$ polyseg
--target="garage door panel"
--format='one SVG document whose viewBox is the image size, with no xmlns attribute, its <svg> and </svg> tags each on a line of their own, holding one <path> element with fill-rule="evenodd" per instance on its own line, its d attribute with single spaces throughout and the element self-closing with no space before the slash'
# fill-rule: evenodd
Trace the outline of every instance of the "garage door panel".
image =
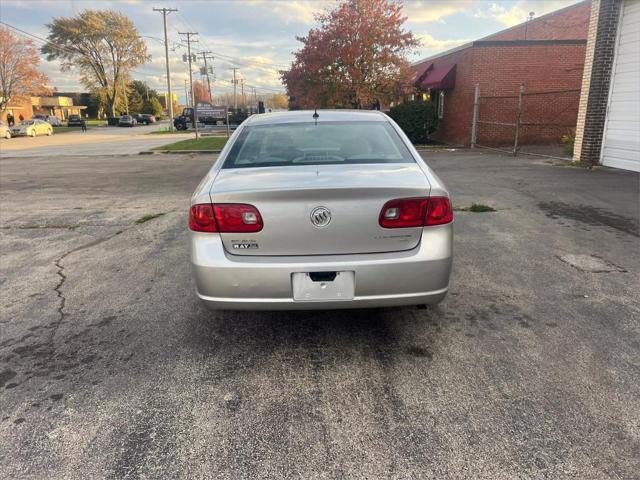
<svg viewBox="0 0 640 480">
<path fill-rule="evenodd" d="M 603 137 L 601 161 L 604 165 L 640 172 L 640 47 L 640 0 L 628 0 L 623 2 L 615 50 L 615 60 L 613 66 L 606 122 Z"/>
</svg>

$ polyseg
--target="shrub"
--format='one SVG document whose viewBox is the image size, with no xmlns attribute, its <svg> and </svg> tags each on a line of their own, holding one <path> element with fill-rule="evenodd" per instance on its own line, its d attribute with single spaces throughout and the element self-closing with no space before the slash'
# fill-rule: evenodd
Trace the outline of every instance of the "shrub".
<svg viewBox="0 0 640 480">
<path fill-rule="evenodd" d="M 568 134 L 562 135 L 561 140 L 564 145 L 564 149 L 565 153 L 569 156 L 573 156 L 574 147 L 575 139 L 575 129 L 573 128 L 569 130 Z"/>
<path fill-rule="evenodd" d="M 403 103 L 390 109 L 389 116 L 401 127 L 412 143 L 426 143 L 430 134 L 436 130 L 438 121 L 435 103 L 417 100 Z"/>
</svg>

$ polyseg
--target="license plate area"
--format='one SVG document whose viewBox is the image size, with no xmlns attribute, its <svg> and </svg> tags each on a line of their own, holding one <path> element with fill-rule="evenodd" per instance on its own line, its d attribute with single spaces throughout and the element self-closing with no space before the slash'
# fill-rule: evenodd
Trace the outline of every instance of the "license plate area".
<svg viewBox="0 0 640 480">
<path fill-rule="evenodd" d="M 292 273 L 292 278 L 293 298 L 297 301 L 315 301 L 338 300 L 353 300 L 355 292 L 355 272 L 351 271 L 340 271 L 336 272 L 300 272 Z"/>
</svg>

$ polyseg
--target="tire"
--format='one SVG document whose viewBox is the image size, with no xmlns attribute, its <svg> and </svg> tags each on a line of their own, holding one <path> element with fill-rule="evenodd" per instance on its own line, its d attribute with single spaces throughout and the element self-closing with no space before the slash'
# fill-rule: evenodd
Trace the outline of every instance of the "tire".
<svg viewBox="0 0 640 480">
<path fill-rule="evenodd" d="M 52 129 L 50 129 L 48 130 L 46 135 L 49 136 L 51 136 L 53 132 Z"/>
<path fill-rule="evenodd" d="M 35 136 L 37 135 L 35 130 L 31 130 L 28 134 L 33 138 L 37 137 Z"/>
<path fill-rule="evenodd" d="M 11 134 L 10 131 L 7 130 L 6 134 L 5 132 L 5 137 L 6 139 L 10 139 L 11 138 Z"/>
</svg>

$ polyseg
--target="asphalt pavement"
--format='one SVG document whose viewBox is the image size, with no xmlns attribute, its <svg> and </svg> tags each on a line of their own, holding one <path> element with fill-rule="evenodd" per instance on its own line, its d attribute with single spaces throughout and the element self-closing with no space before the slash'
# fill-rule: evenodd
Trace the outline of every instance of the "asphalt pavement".
<svg viewBox="0 0 640 480">
<path fill-rule="evenodd" d="M 141 125 L 134 127 L 114 127 L 98 126 L 90 127 L 86 132 L 78 131 L 55 133 L 51 136 L 25 137 L 17 137 L 9 139 L 0 139 L 0 158 L 36 157 L 47 156 L 55 157 L 64 156 L 79 156 L 132 155 L 169 143 L 193 137 L 193 133 L 180 133 L 169 135 L 148 135 L 150 133 L 169 126 L 167 121 L 148 125 Z"/>
<path fill-rule="evenodd" d="M 215 157 L 182 155 L 0 158 L 0 323 L 0 478 L 217 478 L 634 479 L 640 471 L 640 282 L 638 174 L 607 169 L 590 170 L 552 165 L 540 159 L 463 151 L 425 153 L 425 157 L 450 188 L 456 208 L 454 273 L 449 296 L 439 307 L 317 312 L 209 312 L 197 302 L 189 270 L 186 218 L 190 195 Z M 486 213 L 460 211 L 476 202 L 498 210 Z"/>
</svg>

